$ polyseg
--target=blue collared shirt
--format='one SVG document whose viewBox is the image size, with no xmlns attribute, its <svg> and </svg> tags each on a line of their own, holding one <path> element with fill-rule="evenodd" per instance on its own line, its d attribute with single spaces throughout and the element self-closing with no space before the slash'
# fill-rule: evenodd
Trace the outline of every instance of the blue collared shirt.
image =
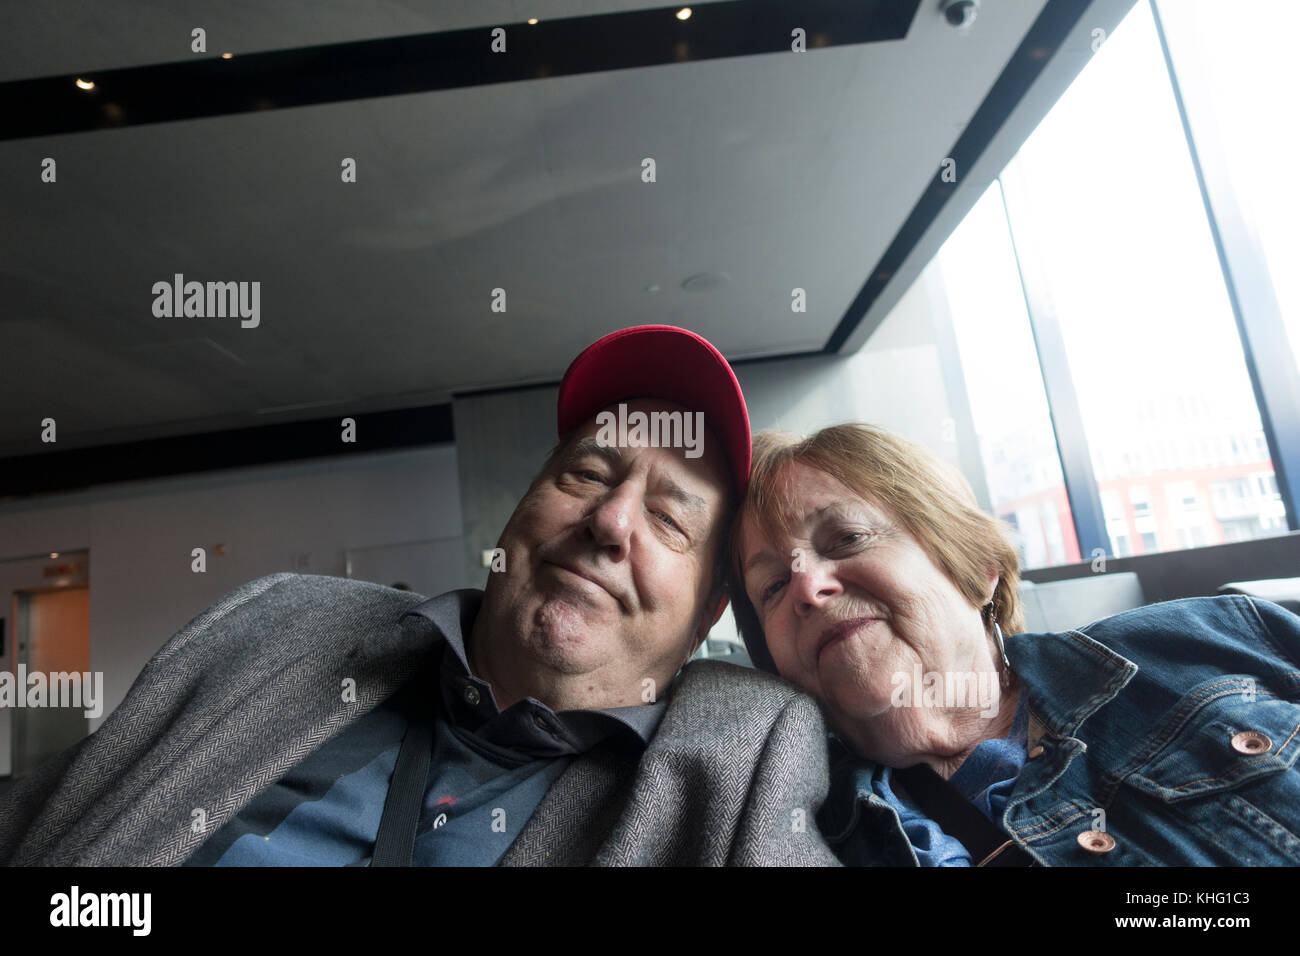
<svg viewBox="0 0 1300 956">
<path fill-rule="evenodd" d="M 489 684 L 470 672 L 466 644 L 482 602 L 482 592 L 462 589 L 433 598 L 406 612 L 442 639 L 428 669 L 366 715 L 357 718 L 245 806 L 186 860 L 186 865 L 364 865 L 369 862 L 400 745 L 410 721 L 433 707 L 434 737 L 430 771 L 413 854 L 414 865 L 492 865 L 503 855 L 572 757 L 617 734 L 633 747 L 645 747 L 668 706 L 664 700 L 633 707 L 556 712 L 530 697 L 500 711 Z"/>
<path fill-rule="evenodd" d="M 993 822 L 999 819 L 1026 758 L 1028 715 L 1025 697 L 1021 694 L 1011 728 L 1006 737 L 981 741 L 948 781 Z M 918 864 L 924 867 L 956 867 L 973 865 L 969 851 L 957 838 L 945 832 L 942 826 L 894 788 L 892 767 L 863 764 L 858 786 L 868 788 L 897 813 L 899 825 L 906 836 Z"/>
</svg>

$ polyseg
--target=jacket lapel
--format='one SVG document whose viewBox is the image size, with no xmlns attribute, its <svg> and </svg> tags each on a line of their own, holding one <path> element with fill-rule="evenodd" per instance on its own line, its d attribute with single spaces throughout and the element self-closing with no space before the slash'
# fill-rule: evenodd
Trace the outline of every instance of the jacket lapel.
<svg viewBox="0 0 1300 956">
<path fill-rule="evenodd" d="M 637 757 L 628 753 L 626 746 L 611 738 L 572 760 L 571 764 L 550 788 L 518 836 L 498 862 L 498 866 L 580 866 L 592 864 L 622 814 L 630 794 L 630 783 L 636 771 Z"/>
</svg>

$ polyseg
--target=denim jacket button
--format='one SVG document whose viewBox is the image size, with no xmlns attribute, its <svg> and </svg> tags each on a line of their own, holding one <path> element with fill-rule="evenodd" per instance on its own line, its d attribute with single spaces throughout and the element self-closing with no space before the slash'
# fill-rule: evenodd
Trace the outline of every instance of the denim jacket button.
<svg viewBox="0 0 1300 956">
<path fill-rule="evenodd" d="M 1082 848 L 1090 853 L 1101 855 L 1115 849 L 1116 841 L 1107 833 L 1092 830 L 1088 830 L 1079 834 L 1077 841 Z"/>
<path fill-rule="evenodd" d="M 1042 755 L 1044 749 L 1042 745 L 1037 745 L 1028 752 L 1027 757 L 1030 759 L 1034 759 Z"/>
<path fill-rule="evenodd" d="M 1242 731 L 1233 736 L 1231 742 L 1233 749 L 1242 754 L 1253 755 L 1268 752 L 1272 747 L 1272 740 L 1264 734 L 1254 731 Z"/>
</svg>

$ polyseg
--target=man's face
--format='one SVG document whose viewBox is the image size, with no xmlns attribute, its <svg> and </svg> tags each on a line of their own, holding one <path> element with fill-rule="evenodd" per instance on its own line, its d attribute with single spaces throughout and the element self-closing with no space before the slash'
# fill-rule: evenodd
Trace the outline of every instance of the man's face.
<svg viewBox="0 0 1300 956">
<path fill-rule="evenodd" d="M 653 678 L 658 693 L 703 638 L 721 609 L 717 594 L 709 601 L 728 502 L 728 476 L 720 442 L 706 429 L 702 456 L 687 459 L 681 447 L 602 447 L 595 438 L 599 430 L 594 417 L 569 442 L 517 506 L 498 544 L 505 552 L 506 570 L 490 574 L 484 606 L 534 666 L 567 675 L 586 675 L 593 697 L 641 702 L 644 678 Z M 681 411 L 680 406 L 660 401 L 627 401 L 627 412 Z"/>
</svg>

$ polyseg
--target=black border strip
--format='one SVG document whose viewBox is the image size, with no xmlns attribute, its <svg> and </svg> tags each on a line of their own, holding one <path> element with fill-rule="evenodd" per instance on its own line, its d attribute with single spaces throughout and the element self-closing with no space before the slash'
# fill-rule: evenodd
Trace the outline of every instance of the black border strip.
<svg viewBox="0 0 1300 956">
<path fill-rule="evenodd" d="M 1092 0 L 1049 0 L 948 155 L 956 164 L 957 182 L 943 182 L 943 166 L 937 162 L 934 177 L 827 341 L 825 352 L 834 354 L 840 351 L 955 192 L 964 174 L 974 166 L 1073 29 L 1092 6 Z"/>
<path fill-rule="evenodd" d="M 1 140 L 79 132 L 599 72 L 790 51 L 792 28 L 804 28 L 809 49 L 905 39 L 921 0 L 811 0 L 794 5 L 782 0 L 732 0 L 694 7 L 685 22 L 675 16 L 683 5 L 538 22 L 491 25 L 452 31 L 317 46 L 220 58 L 219 37 L 212 35 L 210 51 L 193 60 L 0 83 Z M 492 52 L 492 30 L 505 29 L 506 53 Z M 75 86 L 79 77 L 97 84 L 90 92 Z"/>
<path fill-rule="evenodd" d="M 0 459 L 0 497 L 80 490 L 96 485 L 299 460 L 359 454 L 417 446 L 455 442 L 451 404 L 360 414 L 342 412 L 332 417 L 122 443 Z M 341 420 L 347 416 L 356 420 L 355 443 L 341 442 Z"/>
</svg>

